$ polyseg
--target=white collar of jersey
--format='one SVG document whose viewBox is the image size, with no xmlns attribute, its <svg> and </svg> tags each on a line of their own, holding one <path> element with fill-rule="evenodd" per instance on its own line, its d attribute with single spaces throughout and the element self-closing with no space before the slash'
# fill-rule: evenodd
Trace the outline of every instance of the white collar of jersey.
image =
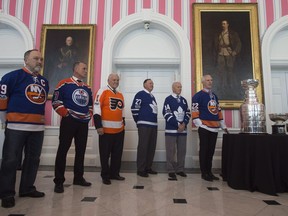
<svg viewBox="0 0 288 216">
<path fill-rule="evenodd" d="M 174 93 L 170 94 L 175 98 L 177 98 L 177 95 L 180 99 L 181 95 L 178 95 Z"/>
<path fill-rule="evenodd" d="M 208 93 L 213 91 L 211 90 L 213 89 L 208 90 L 210 89 L 204 88 L 203 89 L 204 91 Z"/>
<path fill-rule="evenodd" d="M 72 76 L 72 79 L 75 81 L 81 80 L 83 83 L 83 80 L 76 78 L 78 77 Z"/>
<path fill-rule="evenodd" d="M 117 90 L 112 88 L 108 83 L 107 87 L 112 91 L 115 93 L 117 92 Z"/>
<path fill-rule="evenodd" d="M 149 94 L 152 95 L 152 93 L 148 91 L 148 90 L 144 88 L 144 91 Z"/>
</svg>

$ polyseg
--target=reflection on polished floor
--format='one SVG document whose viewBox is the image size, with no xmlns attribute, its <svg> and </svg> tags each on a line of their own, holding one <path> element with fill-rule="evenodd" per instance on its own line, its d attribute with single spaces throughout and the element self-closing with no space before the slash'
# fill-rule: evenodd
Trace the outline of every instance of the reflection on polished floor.
<svg viewBox="0 0 288 216">
<path fill-rule="evenodd" d="M 0 215 L 3 216 L 23 215 L 28 216 L 96 216 L 135 216 L 139 215 L 152 216 L 183 216 L 187 215 L 206 216 L 216 216 L 220 215 L 233 216 L 288 216 L 288 194 L 284 193 L 277 196 L 271 196 L 256 192 L 234 190 L 229 187 L 226 182 L 221 181 L 208 182 L 201 179 L 201 174 L 189 170 L 187 178 L 177 176 L 177 181 L 168 180 L 168 176 L 166 172 L 161 172 L 157 175 L 151 175 L 147 178 L 137 176 L 134 172 L 127 170 L 120 174 L 126 178 L 125 182 L 113 180 L 111 185 L 106 185 L 102 184 L 100 174 L 97 170 L 89 170 L 85 172 L 85 176 L 86 180 L 92 182 L 92 187 L 84 187 L 72 185 L 73 174 L 70 170 L 66 172 L 65 192 L 61 194 L 54 193 L 53 173 L 52 169 L 42 167 L 38 173 L 36 184 L 37 189 L 46 193 L 45 198 L 20 198 L 16 196 L 16 205 L 14 208 L 6 209 L 0 207 Z M 19 172 L 17 178 L 19 180 Z"/>
</svg>

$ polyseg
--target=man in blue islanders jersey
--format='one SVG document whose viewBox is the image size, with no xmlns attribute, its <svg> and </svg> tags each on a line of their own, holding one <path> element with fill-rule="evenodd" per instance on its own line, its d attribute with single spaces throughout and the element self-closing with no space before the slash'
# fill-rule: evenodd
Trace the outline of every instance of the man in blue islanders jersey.
<svg viewBox="0 0 288 216">
<path fill-rule="evenodd" d="M 228 134 L 228 131 L 223 119 L 222 113 L 219 104 L 217 96 L 212 92 L 212 85 L 213 81 L 211 75 L 204 75 L 202 78 L 203 89 L 195 94 L 192 98 L 192 116 L 193 122 L 198 129 L 198 131 L 200 142 L 200 149 L 199 153 L 200 167 L 202 178 L 207 181 L 219 180 L 220 179 L 212 174 L 212 162 L 216 144 L 217 139 L 218 131 L 220 127 Z"/>
<path fill-rule="evenodd" d="M 84 158 L 86 149 L 88 132 L 88 125 L 93 113 L 93 101 L 91 88 L 83 81 L 87 76 L 87 65 L 84 63 L 79 61 L 74 63 L 73 68 L 73 76 L 62 80 L 58 84 L 53 94 L 52 103 L 53 109 L 62 117 L 60 125 L 59 143 L 55 163 L 55 173 L 54 184 L 55 182 L 54 192 L 63 194 L 64 190 L 63 184 L 65 180 L 65 176 L 64 176 L 66 164 L 66 159 L 68 151 L 71 145 L 72 140 L 74 137 L 75 147 L 74 174 L 73 184 L 83 186 L 91 186 L 91 183 L 86 181 L 83 176 L 84 174 Z"/>
<path fill-rule="evenodd" d="M 44 137 L 45 119 L 44 115 L 45 111 L 45 103 L 47 99 L 47 95 L 49 90 L 48 82 L 44 77 L 39 74 L 42 67 L 43 59 L 41 54 L 37 49 L 25 51 L 24 58 L 25 66 L 21 69 L 16 70 L 6 74 L 2 78 L 0 82 L 0 118 L 3 126 L 5 124 L 5 137 L 3 146 L 2 163 L 0 173 L 0 197 L 2 200 L 2 207 L 7 208 L 15 206 L 15 190 L 16 174 L 19 158 L 24 149 L 25 159 L 24 157 L 19 190 L 19 197 L 31 197 L 36 198 L 46 196 L 43 192 L 37 191 L 34 185 L 40 161 L 40 156 Z"/>
<path fill-rule="evenodd" d="M 144 90 L 139 91 L 135 96 L 131 106 L 131 110 L 133 118 L 137 126 L 138 130 L 138 136 L 137 159 L 137 174 L 143 177 L 147 177 L 151 174 L 157 174 L 157 172 L 152 169 L 152 165 L 155 153 L 157 137 L 157 118 L 158 110 L 156 101 L 155 97 L 151 93 L 153 89 L 154 85 L 153 81 L 151 79 L 147 79 L 143 81 Z"/>
<path fill-rule="evenodd" d="M 182 90 L 182 86 L 180 82 L 174 82 L 172 85 L 172 89 L 173 93 L 165 99 L 163 108 L 162 113 L 165 119 L 166 124 L 165 129 L 165 136 L 166 156 L 168 176 L 173 179 L 176 179 L 176 174 L 183 177 L 187 177 L 186 173 L 184 172 L 185 164 L 186 149 L 187 133 L 187 126 L 189 122 L 191 116 L 189 107 L 186 99 L 180 95 Z"/>
</svg>

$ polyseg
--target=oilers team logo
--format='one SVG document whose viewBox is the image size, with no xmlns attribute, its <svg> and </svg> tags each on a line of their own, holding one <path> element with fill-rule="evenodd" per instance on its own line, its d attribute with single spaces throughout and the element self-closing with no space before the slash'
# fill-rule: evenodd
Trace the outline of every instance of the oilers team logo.
<svg viewBox="0 0 288 216">
<path fill-rule="evenodd" d="M 218 115 L 218 108 L 217 104 L 215 100 L 210 100 L 207 105 L 207 107 L 210 113 L 214 115 Z"/>
<path fill-rule="evenodd" d="M 47 95 L 45 90 L 41 85 L 35 84 L 31 84 L 27 86 L 25 90 L 25 94 L 28 100 L 33 103 L 38 104 L 43 104 L 47 101 L 46 100 Z"/>
<path fill-rule="evenodd" d="M 84 107 L 88 105 L 89 100 L 89 96 L 88 92 L 87 92 L 83 89 L 77 89 L 73 92 L 72 97 L 72 99 L 74 103 L 80 106 Z"/>
</svg>

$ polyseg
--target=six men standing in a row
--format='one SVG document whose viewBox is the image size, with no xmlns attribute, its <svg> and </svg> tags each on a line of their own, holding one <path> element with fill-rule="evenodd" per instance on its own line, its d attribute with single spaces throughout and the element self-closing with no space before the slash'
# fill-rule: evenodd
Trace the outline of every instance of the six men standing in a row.
<svg viewBox="0 0 288 216">
<path fill-rule="evenodd" d="M 124 107 L 124 96 L 116 89 L 119 85 L 119 76 L 113 73 L 108 76 L 108 85 L 98 90 L 93 104 L 91 88 L 83 81 L 87 76 L 87 65 L 83 62 L 75 62 L 73 66 L 73 76 L 60 81 L 54 91 L 52 102 L 53 109 L 61 116 L 59 143 L 55 163 L 54 193 L 64 193 L 66 159 L 68 151 L 74 137 L 75 147 L 74 176 L 73 185 L 88 186 L 92 185 L 84 179 L 84 157 L 86 149 L 88 132 L 88 123 L 92 117 L 99 137 L 99 146 L 102 182 L 107 185 L 111 184 L 111 180 L 122 181 L 126 179 L 120 175 L 121 161 L 124 143 L 125 126 Z M 5 123 L 5 136 L 0 174 L 0 197 L 2 201 L 2 207 L 7 208 L 15 206 L 15 194 L 16 172 L 18 165 L 18 159 L 24 150 L 25 155 L 19 191 L 19 196 L 36 198 L 46 196 L 43 192 L 37 191 L 34 185 L 39 164 L 44 135 L 44 118 L 45 104 L 49 90 L 48 81 L 38 73 L 42 68 L 43 59 L 40 52 L 36 49 L 27 51 L 24 55 L 25 67 L 7 74 L 2 77 L 0 84 L 0 115 L 2 123 Z M 192 99 L 192 116 L 194 124 L 198 127 L 200 142 L 200 167 L 203 179 L 207 181 L 220 179 L 212 174 L 212 162 L 219 126 L 228 133 L 223 119 L 217 96 L 212 91 L 212 79 L 211 75 L 204 75 L 202 81 L 204 89 L 197 93 Z M 180 82 L 173 82 L 172 88 L 173 93 L 166 98 L 164 104 L 162 112 L 166 122 L 165 131 L 165 141 L 168 177 L 176 180 L 176 175 L 187 177 L 184 169 L 185 165 L 187 134 L 187 126 L 191 116 L 187 100 L 181 96 L 182 86 Z M 143 84 L 144 90 L 140 91 L 135 95 L 131 108 L 132 115 L 138 129 L 137 166 L 137 175 L 144 177 L 158 173 L 152 167 L 156 147 L 157 135 L 157 119 L 158 109 L 156 100 L 152 93 L 154 82 L 150 79 L 146 79 Z"/>
</svg>

